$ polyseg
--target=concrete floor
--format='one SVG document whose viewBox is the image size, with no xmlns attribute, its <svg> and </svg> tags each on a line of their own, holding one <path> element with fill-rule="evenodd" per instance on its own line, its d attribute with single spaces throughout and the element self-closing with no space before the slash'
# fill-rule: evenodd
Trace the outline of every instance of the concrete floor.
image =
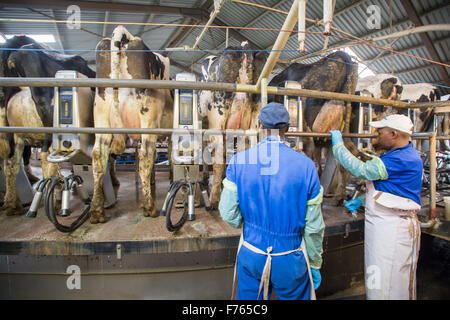
<svg viewBox="0 0 450 320">
<path fill-rule="evenodd" d="M 139 207 L 139 201 L 141 196 L 140 187 L 136 182 L 134 172 L 126 171 L 118 171 L 117 175 L 121 185 L 118 190 L 116 205 L 106 211 L 107 222 L 103 224 L 91 224 L 87 222 L 71 234 L 64 234 L 56 230 L 46 216 L 42 205 L 39 210 L 36 218 L 28 218 L 24 215 L 16 216 L 0 216 L 0 240 L 44 240 L 97 241 L 120 240 L 150 240 L 180 237 L 200 237 L 211 236 L 218 237 L 239 235 L 241 231 L 232 228 L 220 218 L 218 212 L 209 213 L 202 208 L 195 208 L 196 220 L 188 221 L 176 234 L 169 232 L 166 228 L 165 216 L 161 216 L 156 218 L 144 217 L 142 211 Z M 157 187 L 157 209 L 161 208 L 169 186 L 168 178 L 169 172 L 164 171 L 156 173 Z M 71 195 L 71 207 L 74 211 L 69 218 L 58 218 L 61 224 L 69 225 L 80 214 L 84 206 L 76 195 Z M 182 210 L 174 208 L 172 216 L 173 224 L 181 217 Z M 38 175 L 39 169 L 33 167 L 33 172 Z"/>
<path fill-rule="evenodd" d="M 0 241 L 61 241 L 76 242 L 133 241 L 140 240 L 144 241 L 207 238 L 220 238 L 235 237 L 240 235 L 241 230 L 232 228 L 221 219 L 218 212 L 209 213 L 202 208 L 196 208 L 196 220 L 187 222 L 177 233 L 168 232 L 165 225 L 165 217 L 149 218 L 143 216 L 142 211 L 139 207 L 141 192 L 134 171 L 117 171 L 118 178 L 121 184 L 117 194 L 117 202 L 115 206 L 106 210 L 107 223 L 93 225 L 87 222 L 72 234 L 64 234 L 56 230 L 46 216 L 42 206 L 39 210 L 37 218 L 31 219 L 23 215 L 10 217 L 0 216 Z M 435 237 L 423 232 L 423 239 L 418 268 L 417 279 L 418 299 L 450 299 L 449 263 L 449 248 L 448 241 L 441 241 L 436 252 Z M 328 227 L 339 226 L 355 219 L 350 216 L 343 207 L 336 207 L 330 206 L 325 203 L 323 207 L 324 219 Z M 348 289 L 323 298 L 328 299 L 365 299 L 364 285 L 360 282 Z M 157 208 L 161 209 L 169 184 L 169 171 L 158 171 L 156 175 L 157 189 Z M 70 218 L 58 218 L 61 223 L 68 224 L 76 218 L 84 207 L 76 195 L 71 195 L 71 207 L 75 209 Z M 175 209 L 173 216 L 174 221 L 181 216 L 181 209 Z M 36 176 L 41 176 L 40 168 L 36 166 L 32 169 Z M 359 214 L 357 220 L 365 219 L 363 214 Z M 68 174 L 70 170 L 64 169 L 63 173 Z M 438 216 L 442 215 L 438 207 Z"/>
</svg>

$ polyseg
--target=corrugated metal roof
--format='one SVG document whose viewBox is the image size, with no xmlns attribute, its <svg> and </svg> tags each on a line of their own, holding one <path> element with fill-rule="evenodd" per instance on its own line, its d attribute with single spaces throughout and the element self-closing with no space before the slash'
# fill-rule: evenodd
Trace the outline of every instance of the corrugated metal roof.
<svg viewBox="0 0 450 320">
<path fill-rule="evenodd" d="M 112 22 L 155 23 L 187 23 L 191 17 L 178 14 L 149 13 L 144 10 L 150 5 L 154 5 L 182 8 L 202 9 L 205 21 L 194 20 L 194 24 L 205 24 L 213 7 L 214 0 L 94 0 L 98 3 L 105 2 L 104 8 L 86 10 L 82 10 L 80 18 L 84 21 Z M 339 0 L 336 4 L 333 26 L 358 37 L 375 37 L 390 34 L 390 0 Z M 360 60 L 371 62 L 368 67 L 375 72 L 390 73 L 393 65 L 395 73 L 406 83 L 427 82 L 441 85 L 441 94 L 447 94 L 449 83 L 444 83 L 442 75 L 434 64 L 409 56 L 398 54 L 385 54 L 378 56 L 383 50 L 364 45 L 351 47 Z M 95 60 L 94 49 L 102 34 L 109 36 L 116 25 L 90 24 L 82 24 L 83 28 L 91 33 L 81 30 L 71 30 L 64 24 L 25 22 L 4 22 L 0 23 L 0 30 L 5 34 L 56 34 L 57 29 L 62 44 L 65 50 L 80 50 L 83 57 L 91 61 Z M 286 15 L 229 1 L 226 1 L 215 22 L 221 25 L 241 27 L 278 29 L 282 27 Z M 163 49 L 181 33 L 187 31 L 174 46 L 192 46 L 202 29 L 168 26 L 160 27 L 136 25 L 125 25 L 133 35 L 139 34 L 151 49 Z M 450 23 L 450 4 L 445 0 L 410 0 L 424 25 Z M 386 46 L 393 41 L 393 49 L 403 53 L 431 59 L 430 53 L 425 46 L 419 33 L 405 37 L 377 42 L 377 46 Z M 200 72 L 201 59 L 212 52 L 168 52 L 169 57 L 175 62 L 183 66 L 182 70 L 174 65 L 171 69 L 172 76 L 187 69 Z M 311 63 L 322 57 L 319 52 L 323 47 L 324 37 L 321 33 L 324 28 L 307 22 L 308 30 L 320 34 L 307 34 L 306 41 L 307 54 L 313 55 L 301 63 Z M 248 30 L 237 30 L 241 36 L 250 40 L 261 49 L 270 49 L 278 35 L 276 31 Z M 226 29 L 211 28 L 205 35 L 199 45 L 202 50 L 224 50 Z M 428 32 L 441 61 L 448 64 L 450 60 L 450 32 Z M 392 32 L 409 29 L 412 24 L 400 0 L 392 0 Z M 4 6 L 0 11 L 0 18 L 35 19 L 49 19 L 26 8 Z M 280 60 L 292 60 L 305 55 L 297 52 L 297 36 L 293 33 L 280 56 Z M 367 8 L 372 5 L 379 6 L 381 15 L 381 30 L 367 28 L 366 23 L 369 16 Z M 245 0 L 288 12 L 294 0 Z M 322 18 L 323 0 L 308 0 L 306 17 L 318 20 Z M 34 9 L 60 20 L 67 19 L 66 8 L 58 8 L 34 7 Z M 115 4 L 130 4 L 143 6 L 142 12 L 120 12 L 110 9 Z M 346 43 L 345 39 L 330 37 L 328 47 Z M 239 46 L 240 41 L 230 32 L 229 45 Z M 60 49 L 59 43 L 53 43 L 53 47 Z"/>
</svg>

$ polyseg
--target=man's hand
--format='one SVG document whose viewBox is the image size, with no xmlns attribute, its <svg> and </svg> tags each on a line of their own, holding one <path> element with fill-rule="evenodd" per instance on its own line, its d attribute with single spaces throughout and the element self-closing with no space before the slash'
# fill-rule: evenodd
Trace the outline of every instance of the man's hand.
<svg viewBox="0 0 450 320">
<path fill-rule="evenodd" d="M 362 205 L 362 201 L 358 198 L 356 198 L 354 199 L 349 201 L 345 203 L 345 207 L 347 207 L 348 208 L 350 212 L 354 212 Z"/>
<path fill-rule="evenodd" d="M 330 131 L 332 140 L 332 145 L 334 146 L 342 142 L 343 142 L 343 140 L 341 132 L 338 130 L 332 130 Z"/>
<path fill-rule="evenodd" d="M 311 268 L 311 273 L 313 281 L 314 290 L 317 290 L 321 283 L 321 276 L 320 271 L 319 269 Z"/>
</svg>

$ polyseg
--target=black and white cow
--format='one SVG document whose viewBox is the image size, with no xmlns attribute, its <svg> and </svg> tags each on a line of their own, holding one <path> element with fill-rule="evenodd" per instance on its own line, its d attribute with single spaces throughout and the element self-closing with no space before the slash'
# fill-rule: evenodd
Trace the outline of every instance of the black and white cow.
<svg viewBox="0 0 450 320">
<path fill-rule="evenodd" d="M 88 66 L 87 62 L 79 56 L 73 55 L 64 55 L 57 53 L 45 51 L 46 47 L 25 36 L 18 36 L 7 40 L 3 47 L 16 49 L 2 52 L 1 69 L 2 76 L 13 77 L 54 77 L 58 70 L 76 70 L 86 77 L 95 77 L 95 73 Z M 1 89 L 0 102 L 0 126 L 32 127 L 53 127 L 53 102 L 54 88 L 48 87 L 7 87 Z M 26 134 L 19 133 L 12 135 L 0 134 L 0 157 L 5 159 L 6 192 L 2 211 L 9 215 L 22 213 L 22 206 L 18 200 L 16 192 L 16 179 L 19 169 L 25 144 L 42 143 L 41 158 L 44 178 L 57 174 L 58 166 L 47 162 L 48 150 L 51 144 L 51 134 Z M 84 88 L 91 94 L 90 89 Z"/>
<path fill-rule="evenodd" d="M 354 94 L 357 80 L 356 65 L 348 54 L 342 51 L 337 51 L 314 63 L 310 64 L 306 64 L 294 63 L 277 75 L 270 81 L 269 86 L 273 86 L 284 87 L 286 81 L 297 81 L 303 89 L 343 93 Z M 344 111 L 344 103 L 336 100 L 328 100 L 316 98 L 305 98 L 303 110 L 304 127 L 306 131 L 325 133 L 333 129 L 343 129 Z M 311 158 L 314 150 L 314 144 L 308 143 L 305 147 L 305 151 Z M 283 96 L 269 96 L 269 101 L 276 101 L 282 103 Z M 308 141 L 312 142 L 312 138 Z"/>
<path fill-rule="evenodd" d="M 168 89 L 110 88 L 96 88 L 94 107 L 94 127 L 113 128 L 171 128 L 173 119 L 173 99 Z M 112 39 L 106 38 L 100 41 L 97 46 L 96 64 L 98 78 L 169 80 L 169 73 L 170 63 L 168 58 L 156 53 L 151 52 L 141 39 L 132 35 L 122 26 L 117 26 L 113 32 Z M 126 135 L 96 134 L 95 146 L 92 153 L 94 177 L 94 192 L 90 210 L 91 215 L 90 223 L 102 223 L 106 221 L 104 210 L 103 180 L 106 170 L 110 153 L 121 154 L 125 148 Z M 144 216 L 158 217 L 155 204 L 155 194 L 154 163 L 156 155 L 156 135 L 141 135 L 129 134 L 128 138 L 141 141 L 139 153 L 139 169 L 143 194 L 142 205 Z"/>
<path fill-rule="evenodd" d="M 255 120 L 261 106 L 259 95 L 250 94 L 242 92 L 199 91 L 199 114 L 207 120 L 207 125 L 209 129 L 249 129 L 255 125 Z M 258 52 L 250 50 L 248 42 L 244 41 L 240 47 L 229 47 L 219 56 L 209 56 L 203 60 L 202 65 L 203 81 L 212 82 L 248 84 L 256 84 L 257 81 L 267 58 L 268 54 L 264 51 Z M 213 150 L 213 173 L 214 177 L 210 196 L 211 204 L 216 209 L 220 199 L 221 185 L 225 168 L 224 153 L 222 136 L 218 135 L 209 137 L 210 146 Z"/>
<path fill-rule="evenodd" d="M 357 65 L 353 62 L 348 54 L 342 51 L 337 51 L 314 63 L 308 64 L 294 63 L 270 80 L 269 86 L 273 86 L 284 87 L 286 81 L 297 81 L 303 89 L 334 92 L 350 94 L 354 94 L 357 81 Z M 344 102 L 335 100 L 328 100 L 316 98 L 303 98 L 303 116 L 304 122 L 303 127 L 305 132 L 323 133 L 327 133 L 331 130 L 337 129 L 343 131 L 345 123 L 345 112 L 346 108 Z M 325 142 L 320 139 L 304 138 L 304 153 L 314 160 L 321 175 L 321 168 L 322 154 L 326 154 L 323 149 L 330 146 L 329 141 Z M 336 199 L 341 200 L 345 197 L 345 185 L 347 173 L 343 170 L 339 170 L 339 174 L 345 176 L 341 178 L 337 177 L 339 184 L 336 188 L 337 190 Z M 269 96 L 269 101 L 277 101 L 282 103 L 283 96 Z M 350 143 L 349 147 L 354 147 L 352 143 L 346 139 L 346 144 Z"/>
</svg>

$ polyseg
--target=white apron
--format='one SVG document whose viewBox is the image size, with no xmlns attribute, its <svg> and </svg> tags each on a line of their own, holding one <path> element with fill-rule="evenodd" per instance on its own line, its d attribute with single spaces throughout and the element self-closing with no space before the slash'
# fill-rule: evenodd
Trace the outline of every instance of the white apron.
<svg viewBox="0 0 450 320">
<path fill-rule="evenodd" d="M 306 252 L 306 248 L 304 238 L 302 240 L 301 247 L 297 249 L 285 252 L 274 254 L 271 253 L 272 247 L 267 248 L 267 252 L 265 252 L 247 242 L 243 238 L 243 231 L 241 234 L 237 252 L 233 278 L 232 295 L 231 299 L 236 301 L 237 293 L 237 289 L 236 285 L 237 279 L 237 260 L 239 252 L 242 246 L 243 245 L 253 252 L 260 254 L 266 255 L 267 257 L 266 263 L 263 271 L 260 283 L 258 298 L 263 289 L 263 299 L 267 301 L 271 269 L 271 256 L 277 256 L 286 255 L 298 251 L 303 251 L 304 256 L 307 266 L 308 274 L 310 282 L 310 300 L 316 300 L 316 298 L 311 269 L 309 262 L 309 258 Z"/>
<path fill-rule="evenodd" d="M 368 300 L 399 300 L 416 299 L 416 272 L 418 256 L 420 248 L 420 225 L 415 212 L 421 207 L 412 200 L 375 190 L 373 182 L 366 181 L 365 237 L 365 274 L 366 296 Z"/>
</svg>

